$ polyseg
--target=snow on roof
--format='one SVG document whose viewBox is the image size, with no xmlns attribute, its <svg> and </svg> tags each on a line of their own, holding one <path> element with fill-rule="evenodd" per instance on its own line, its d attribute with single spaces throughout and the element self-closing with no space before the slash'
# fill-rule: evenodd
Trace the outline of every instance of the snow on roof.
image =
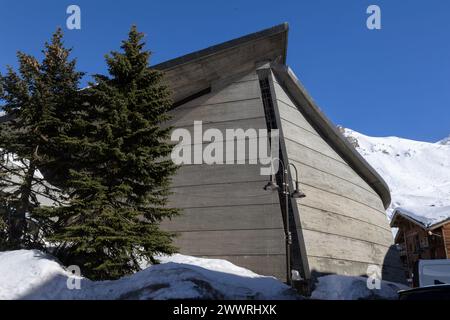
<svg viewBox="0 0 450 320">
<path fill-rule="evenodd" d="M 440 224 L 450 219 L 450 206 L 437 207 L 433 206 L 427 207 L 413 207 L 409 208 L 401 207 L 396 208 L 394 214 L 392 222 L 394 223 L 396 215 L 400 215 L 413 221 L 427 229 L 431 228 Z"/>
</svg>

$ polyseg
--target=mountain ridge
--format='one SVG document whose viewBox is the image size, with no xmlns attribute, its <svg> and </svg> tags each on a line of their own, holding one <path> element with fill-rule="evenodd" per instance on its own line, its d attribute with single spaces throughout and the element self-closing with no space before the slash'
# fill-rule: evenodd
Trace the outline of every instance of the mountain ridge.
<svg viewBox="0 0 450 320">
<path fill-rule="evenodd" d="M 427 212 L 431 208 L 438 208 L 450 206 L 450 137 L 434 143 L 411 140 L 393 136 L 387 137 L 372 137 L 344 127 L 339 127 L 340 131 L 373 168 L 378 172 L 388 185 L 391 192 L 392 199 L 390 207 L 386 210 L 389 220 L 397 207 L 406 208 L 420 217 L 421 212 Z"/>
</svg>

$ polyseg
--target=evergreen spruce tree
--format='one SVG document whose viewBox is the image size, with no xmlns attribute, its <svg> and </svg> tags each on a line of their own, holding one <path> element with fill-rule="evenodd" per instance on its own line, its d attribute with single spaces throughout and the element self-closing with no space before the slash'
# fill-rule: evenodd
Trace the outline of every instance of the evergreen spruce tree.
<svg viewBox="0 0 450 320">
<path fill-rule="evenodd" d="M 179 213 L 176 209 L 166 208 L 171 177 L 177 169 L 170 159 L 171 146 L 168 142 L 171 128 L 163 128 L 162 124 L 169 119 L 168 112 L 171 107 L 170 92 L 167 86 L 163 84 L 163 76 L 161 72 L 149 68 L 150 51 L 144 50 L 143 34 L 132 27 L 128 38 L 122 45 L 123 52 L 114 52 L 106 56 L 109 76 L 95 75 L 95 83 L 83 92 L 86 100 L 82 105 L 84 109 L 76 119 L 77 128 L 59 142 L 61 148 L 74 157 L 77 164 L 76 170 L 71 170 L 65 183 L 71 198 L 68 205 L 45 210 L 42 214 L 57 217 L 67 225 L 50 239 L 61 244 L 56 254 L 65 264 L 76 264 L 80 266 L 84 275 L 92 279 L 115 279 L 139 270 L 139 262 L 143 260 L 157 262 L 153 256 L 157 253 L 173 254 L 172 234 L 161 230 L 158 222 Z"/>
<path fill-rule="evenodd" d="M 0 75 L 0 99 L 3 103 L 2 107 L 6 114 L 7 121 L 0 124 L 0 213 L 3 229 L 2 238 L 3 246 L 10 249 L 27 248 L 43 248 L 44 244 L 45 229 L 53 223 L 51 220 L 39 220 L 35 212 L 42 202 L 60 204 L 63 199 L 59 188 L 52 186 L 38 171 L 51 173 L 58 171 L 58 161 L 52 156 L 60 154 L 55 143 L 70 126 L 73 111 L 77 103 L 79 81 L 84 74 L 75 71 L 75 60 L 68 60 L 71 50 L 64 48 L 62 41 L 62 32 L 60 29 L 55 32 L 50 43 L 45 43 L 44 56 L 42 63 L 32 56 L 18 52 L 19 70 L 17 74 L 10 66 L 5 76 Z"/>
</svg>

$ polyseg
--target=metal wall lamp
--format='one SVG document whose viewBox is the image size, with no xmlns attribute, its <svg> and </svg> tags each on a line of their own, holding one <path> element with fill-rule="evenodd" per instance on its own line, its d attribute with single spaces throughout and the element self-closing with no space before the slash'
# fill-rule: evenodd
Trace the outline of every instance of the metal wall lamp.
<svg viewBox="0 0 450 320">
<path fill-rule="evenodd" d="M 285 197 L 285 204 L 283 213 L 285 218 L 285 228 L 286 250 L 286 277 L 288 285 L 292 285 L 292 276 L 291 263 L 291 252 L 290 248 L 292 244 L 292 236 L 290 231 L 289 216 L 289 196 L 297 199 L 307 197 L 299 188 L 298 175 L 298 171 L 295 165 L 291 163 L 288 165 L 294 167 L 296 175 L 295 180 L 295 190 L 291 193 L 289 189 L 288 169 L 282 160 L 278 158 L 273 159 L 278 160 L 282 167 L 283 172 L 282 179 L 282 184 L 283 188 L 282 192 Z M 269 191 L 276 191 L 280 189 L 280 186 L 277 185 L 275 178 L 275 174 L 273 173 L 268 183 L 264 186 L 264 190 Z"/>
</svg>

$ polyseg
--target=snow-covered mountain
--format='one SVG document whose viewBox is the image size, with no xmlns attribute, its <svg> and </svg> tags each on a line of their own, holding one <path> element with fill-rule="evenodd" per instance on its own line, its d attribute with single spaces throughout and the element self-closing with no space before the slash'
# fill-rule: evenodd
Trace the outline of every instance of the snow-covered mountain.
<svg viewBox="0 0 450 320">
<path fill-rule="evenodd" d="M 438 144 L 445 145 L 450 145 L 450 134 L 448 137 L 438 142 Z"/>
<path fill-rule="evenodd" d="M 419 216 L 422 211 L 424 216 L 429 213 L 430 209 L 450 206 L 450 137 L 435 143 L 422 142 L 395 137 L 370 137 L 346 128 L 340 128 L 341 131 L 366 160 L 374 167 L 387 183 L 391 191 L 392 199 L 391 205 L 387 211 L 388 217 L 391 218 L 394 209 L 398 207 L 407 208 Z"/>
</svg>

